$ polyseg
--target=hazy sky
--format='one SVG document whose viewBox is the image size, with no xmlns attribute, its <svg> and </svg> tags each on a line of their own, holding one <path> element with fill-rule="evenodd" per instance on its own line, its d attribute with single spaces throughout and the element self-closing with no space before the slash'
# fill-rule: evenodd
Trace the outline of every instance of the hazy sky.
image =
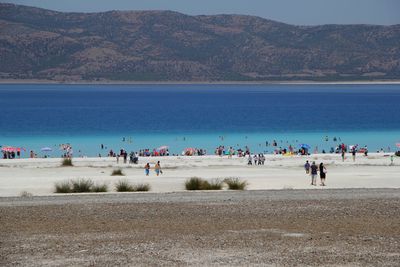
<svg viewBox="0 0 400 267">
<path fill-rule="evenodd" d="M 188 14 L 196 15 L 203 14 L 242 14 L 255 15 L 292 24 L 310 25 L 321 24 L 381 24 L 385 25 L 394 24 L 400 24 L 400 0 L 14 0 L 5 1 L 0 0 L 0 2 L 6 2 L 40 7 L 55 10 L 63 11 L 92 12 L 114 10 L 172 10 Z"/>
</svg>

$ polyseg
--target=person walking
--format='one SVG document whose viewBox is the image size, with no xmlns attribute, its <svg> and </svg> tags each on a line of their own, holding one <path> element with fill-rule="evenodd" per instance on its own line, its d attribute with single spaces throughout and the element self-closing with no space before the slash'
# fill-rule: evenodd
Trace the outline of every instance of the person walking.
<svg viewBox="0 0 400 267">
<path fill-rule="evenodd" d="M 318 173 L 318 167 L 315 163 L 315 160 L 310 167 L 311 171 L 311 185 L 317 186 L 316 185 L 316 181 Z"/>
<path fill-rule="evenodd" d="M 325 186 L 325 182 L 326 176 L 327 171 L 323 163 L 321 162 L 319 166 L 320 177 L 321 183 L 320 185 L 323 186 Z"/>
<path fill-rule="evenodd" d="M 310 172 L 310 164 L 308 160 L 307 160 L 304 166 L 306 174 L 309 174 Z"/>
<path fill-rule="evenodd" d="M 162 174 L 161 166 L 160 165 L 160 161 L 158 161 L 155 166 L 155 171 L 157 176 L 159 176 L 160 172 Z"/>
<path fill-rule="evenodd" d="M 345 151 L 343 148 L 341 153 L 342 161 L 343 163 L 345 160 Z"/>
<path fill-rule="evenodd" d="M 356 156 L 356 150 L 354 147 L 352 150 L 352 154 L 353 162 L 355 162 Z"/>
<path fill-rule="evenodd" d="M 145 172 L 146 176 L 149 176 L 150 169 L 150 165 L 148 162 L 145 166 Z"/>
</svg>

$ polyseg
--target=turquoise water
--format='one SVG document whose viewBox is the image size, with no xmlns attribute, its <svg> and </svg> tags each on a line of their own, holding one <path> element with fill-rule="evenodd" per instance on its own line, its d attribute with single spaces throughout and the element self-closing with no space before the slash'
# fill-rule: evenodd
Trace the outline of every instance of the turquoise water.
<svg viewBox="0 0 400 267">
<path fill-rule="evenodd" d="M 2 138 L 3 143 L 11 145 L 21 146 L 37 152 L 43 147 L 52 147 L 54 152 L 44 153 L 51 156 L 60 156 L 61 152 L 58 150 L 59 144 L 68 143 L 73 144 L 75 156 L 96 156 L 100 153 L 104 157 L 110 149 L 116 150 L 122 148 L 131 151 L 137 151 L 144 148 L 157 148 L 164 145 L 169 145 L 171 153 L 180 153 L 184 148 L 191 147 L 204 148 L 211 154 L 218 145 L 232 146 L 238 148 L 250 147 L 252 151 L 267 153 L 272 153 L 274 149 L 271 145 L 266 146 L 266 139 L 271 142 L 275 139 L 278 143 L 278 147 L 287 148 L 290 144 L 294 146 L 301 143 L 306 143 L 311 145 L 313 150 L 317 146 L 320 153 L 324 148 L 328 152 L 330 147 L 334 147 L 339 142 L 333 142 L 333 137 L 340 138 L 342 142 L 351 145 L 358 144 L 362 146 L 367 145 L 371 152 L 383 148 L 386 152 L 390 148 L 391 152 L 396 150 L 395 143 L 399 141 L 400 131 L 387 131 L 383 132 L 338 132 L 331 134 L 324 132 L 275 134 L 269 133 L 253 133 L 245 134 L 241 133 L 225 134 L 191 134 L 183 135 L 167 134 L 163 135 L 161 134 L 145 135 L 141 134 L 130 136 L 126 136 L 126 140 L 124 143 L 121 136 L 73 136 L 69 137 L 65 136 L 29 137 L 10 137 Z M 100 146 L 102 143 L 106 148 L 102 150 Z M 324 140 L 328 134 L 329 141 Z M 27 152 L 24 156 L 28 156 Z"/>
<path fill-rule="evenodd" d="M 179 153 L 186 147 L 206 148 L 210 154 L 219 145 L 232 146 L 238 148 L 250 147 L 252 151 L 272 153 L 273 149 L 265 143 L 276 140 L 282 148 L 303 143 L 328 151 L 338 143 L 366 145 L 373 151 L 381 148 L 395 150 L 395 143 L 400 141 L 400 85 L 106 85 L 0 85 L 0 105 L 2 109 L 0 120 L 0 146 L 19 146 L 39 153 L 42 147 L 53 147 L 52 156 L 59 156 L 58 144 L 71 143 L 76 155 L 96 156 L 100 153 L 104 156 L 110 148 L 115 151 L 121 148 L 134 151 L 144 148 L 150 149 L 165 145 L 169 146 L 171 153 Z M 99 149 L 102 143 L 107 149 Z M 333 137 L 337 138 L 338 142 L 333 142 Z"/>
</svg>

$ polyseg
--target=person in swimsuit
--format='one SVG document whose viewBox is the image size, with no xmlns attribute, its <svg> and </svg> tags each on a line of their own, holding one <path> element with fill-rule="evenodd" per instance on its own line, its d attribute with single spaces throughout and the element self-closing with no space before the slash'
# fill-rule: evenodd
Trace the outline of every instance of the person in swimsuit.
<svg viewBox="0 0 400 267">
<path fill-rule="evenodd" d="M 145 166 L 145 172 L 146 176 L 149 176 L 150 169 L 150 165 L 148 162 Z"/>
</svg>

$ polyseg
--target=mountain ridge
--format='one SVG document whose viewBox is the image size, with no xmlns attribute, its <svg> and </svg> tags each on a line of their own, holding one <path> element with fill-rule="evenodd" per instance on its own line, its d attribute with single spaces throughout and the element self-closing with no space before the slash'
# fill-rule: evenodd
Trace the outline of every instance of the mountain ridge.
<svg viewBox="0 0 400 267">
<path fill-rule="evenodd" d="M 400 25 L 385 26 L 379 25 L 340 25 L 334 24 L 315 26 L 298 26 L 247 15 L 203 15 L 191 16 L 172 11 L 111 11 L 95 13 L 69 13 L 11 4 L 0 4 L 0 79 L 39 79 L 65 82 L 94 81 L 192 81 L 198 82 L 221 81 L 256 81 L 305 80 L 318 81 L 396 79 L 400 77 Z"/>
</svg>

